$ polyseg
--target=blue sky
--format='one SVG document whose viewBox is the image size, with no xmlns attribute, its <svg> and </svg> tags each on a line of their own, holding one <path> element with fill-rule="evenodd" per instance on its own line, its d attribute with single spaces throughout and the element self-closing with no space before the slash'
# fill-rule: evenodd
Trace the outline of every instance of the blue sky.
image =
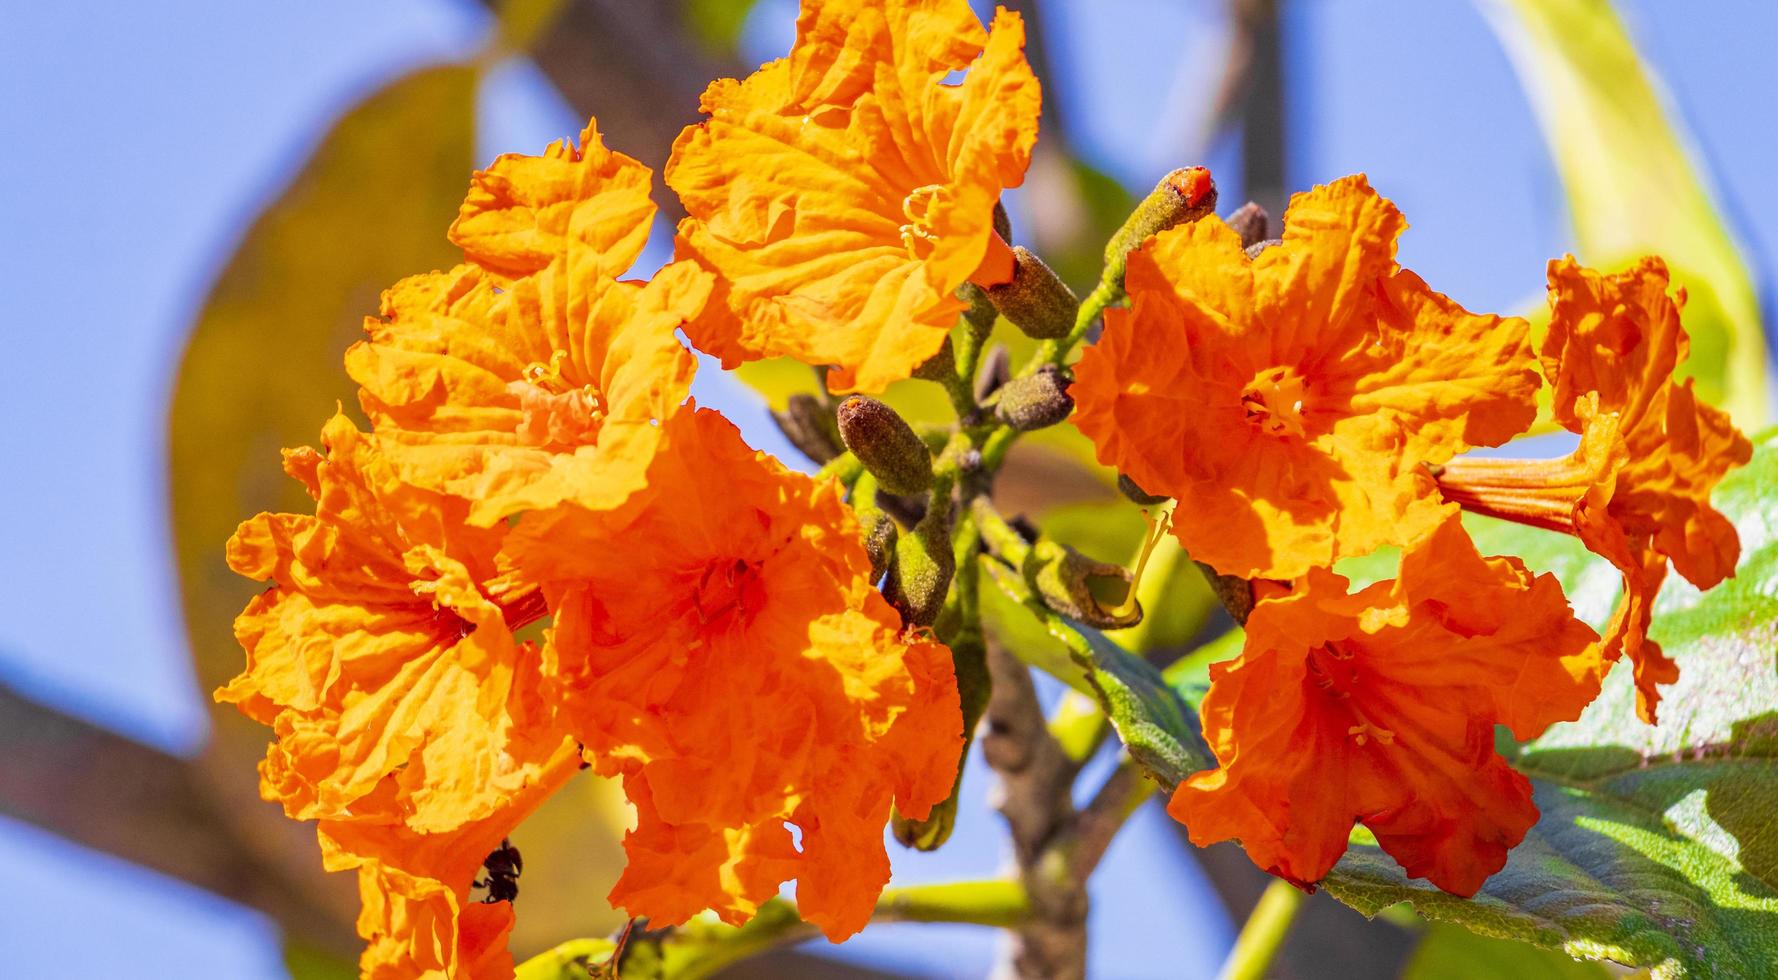
<svg viewBox="0 0 1778 980">
<path fill-rule="evenodd" d="M 162 419 L 180 344 L 213 277 L 255 211 L 279 191 L 330 122 L 369 89 L 420 65 L 476 49 L 487 18 L 468 0 L 312 0 L 299 4 L 116 4 L 88 1 L 18 6 L 0 35 L 1 251 L 19 284 L 0 303 L 6 357 L 0 358 L 0 449 L 13 471 L 0 485 L 0 678 L 36 696 L 169 751 L 192 751 L 205 737 L 206 711 L 186 660 L 164 522 Z M 1289 175 L 1297 187 L 1361 169 L 1410 216 L 1402 260 L 1471 308 L 1509 309 L 1540 290 L 1543 262 L 1568 246 L 1559 184 L 1511 68 L 1473 5 L 1392 0 L 1302 0 L 1288 7 Z M 23 977 L 57 972 L 74 947 L 83 973 L 277 977 L 274 929 L 256 914 L 28 828 L 0 820 L 0 862 L 46 884 L 0 923 L 0 936 Z M 1047 23 L 1061 112 L 1092 160 L 1137 190 L 1186 157 L 1202 126 L 1200 102 L 1217 70 L 1221 5 L 1204 0 L 1060 0 Z M 1684 5 L 1638 0 L 1620 5 L 1687 122 L 1767 297 L 1778 265 L 1778 136 L 1768 99 L 1778 88 L 1778 63 L 1765 49 L 1778 31 L 1778 5 L 1752 0 Z M 1132 962 L 1214 963 L 1230 932 L 1191 877 L 1153 875 L 1156 855 L 1179 845 L 1152 808 L 1117 843 L 1098 894 L 1096 976 L 1138 976 Z M 490 76 L 481 95 L 483 160 L 502 150 L 533 150 L 580 125 L 528 65 L 515 62 Z M 993 952 L 972 930 L 877 933 L 857 950 L 941 975 L 979 975 Z M 938 858 L 901 858 L 897 872 L 911 879 L 994 873 L 1004 860 L 1001 840 L 978 800 L 965 835 Z M 763 60 L 786 46 L 794 3 L 763 0 L 744 37 L 750 54 Z M 705 370 L 699 400 L 729 408 L 763 449 L 782 446 L 742 395 Z M 1220 179 L 1230 199 L 1239 191 L 1225 167 Z"/>
</svg>

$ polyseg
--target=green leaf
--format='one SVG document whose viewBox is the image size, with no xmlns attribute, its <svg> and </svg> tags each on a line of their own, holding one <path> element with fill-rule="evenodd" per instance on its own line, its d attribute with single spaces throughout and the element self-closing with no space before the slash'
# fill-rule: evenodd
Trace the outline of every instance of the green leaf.
<svg viewBox="0 0 1778 980">
<path fill-rule="evenodd" d="M 1661 254 L 1690 296 L 1684 320 L 1692 338 L 1691 358 L 1681 369 L 1696 378 L 1700 396 L 1729 410 L 1744 428 L 1764 425 L 1768 416 L 1767 357 L 1755 287 L 1691 154 L 1682 122 L 1665 110 L 1654 74 L 1641 58 L 1608 0 L 1488 0 L 1480 4 L 1511 57 L 1539 119 L 1566 189 L 1580 259 L 1592 266 L 1613 270 L 1644 254 Z"/>
<path fill-rule="evenodd" d="M 1098 631 L 1073 624 L 1044 607 L 1019 573 L 994 559 L 983 558 L 983 569 L 1004 595 L 1042 625 L 1069 653 L 1074 669 L 1055 674 L 1067 682 L 1070 674 L 1082 675 L 1132 757 L 1168 788 L 1190 774 L 1215 764 L 1202 739 L 1197 720 L 1152 664 L 1114 644 Z M 1026 651 L 1013 646 L 1012 651 L 1023 656 Z"/>
<path fill-rule="evenodd" d="M 1425 918 L 1460 924 L 1485 935 L 1520 940 L 1587 958 L 1607 958 L 1672 976 L 1764 977 L 1778 960 L 1778 837 L 1771 818 L 1778 806 L 1778 524 L 1772 492 L 1778 485 L 1778 434 L 1758 438 L 1753 462 L 1724 479 L 1714 502 L 1738 526 L 1744 550 L 1736 577 L 1705 594 L 1673 578 L 1658 602 L 1651 634 L 1681 664 L 1681 680 L 1664 692 L 1659 727 L 1637 722 L 1628 663 L 1613 671 L 1600 698 L 1575 722 L 1558 725 L 1519 752 L 1514 765 L 1531 777 L 1542 818 L 1475 899 L 1466 901 L 1404 877 L 1398 865 L 1373 846 L 1355 846 L 1324 883 L 1331 894 L 1369 916 L 1406 900 Z M 1532 533 L 1491 527 L 1483 552 L 1516 551 L 1505 538 L 1520 538 L 1536 564 L 1558 572 L 1570 587 L 1586 588 L 1604 562 L 1559 546 L 1537 554 Z"/>
<path fill-rule="evenodd" d="M 1401 975 L 1401 980 L 1524 980 L 1531 977 L 1540 980 L 1607 980 L 1614 974 L 1597 963 L 1577 961 L 1563 954 L 1525 944 L 1488 938 L 1455 926 L 1431 924 Z"/>
</svg>

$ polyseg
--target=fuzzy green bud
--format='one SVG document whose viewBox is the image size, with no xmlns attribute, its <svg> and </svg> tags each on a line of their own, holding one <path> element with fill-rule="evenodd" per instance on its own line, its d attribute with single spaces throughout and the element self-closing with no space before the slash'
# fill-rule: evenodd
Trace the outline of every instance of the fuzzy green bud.
<svg viewBox="0 0 1778 980">
<path fill-rule="evenodd" d="M 1261 206 L 1254 202 L 1249 201 L 1224 219 L 1225 223 L 1239 234 L 1244 249 L 1266 239 L 1269 229 L 1269 215 Z"/>
<path fill-rule="evenodd" d="M 1074 401 L 1068 392 L 1069 383 L 1056 365 L 1046 365 L 1035 373 L 1009 381 L 1001 388 L 995 408 L 996 417 L 1017 431 L 1030 431 L 1054 425 L 1066 419 L 1074 407 Z"/>
<path fill-rule="evenodd" d="M 804 392 L 791 395 L 784 410 L 770 412 L 774 422 L 790 443 L 816 464 L 824 464 L 838 456 L 844 451 L 834 411 L 818 397 Z"/>
<path fill-rule="evenodd" d="M 904 626 L 932 626 L 943 606 L 956 566 L 950 535 L 952 524 L 948 498 L 933 501 L 927 513 L 910 533 L 898 536 L 884 587 L 884 595 L 901 615 Z"/>
<path fill-rule="evenodd" d="M 860 395 L 851 395 L 840 404 L 837 411 L 837 425 L 844 444 L 876 479 L 883 490 L 896 495 L 913 495 L 925 492 L 932 484 L 932 458 L 926 445 L 904 420 L 885 403 Z"/>
<path fill-rule="evenodd" d="M 989 288 L 986 293 L 1000 313 L 1027 335 L 1036 339 L 1056 339 L 1066 336 L 1072 329 L 1081 303 L 1070 288 L 1034 253 L 1022 246 L 1012 248 L 1015 260 L 1014 275 L 1010 282 Z"/>
<path fill-rule="evenodd" d="M 1151 494 L 1138 485 L 1135 481 L 1125 474 L 1119 473 L 1117 480 L 1117 486 L 1126 498 L 1141 506 L 1151 506 L 1163 503 L 1171 498 L 1161 495 Z"/>
<path fill-rule="evenodd" d="M 1027 578 L 1048 608 L 1080 623 L 1102 629 L 1119 629 L 1137 625 L 1143 616 L 1141 605 L 1133 600 L 1134 579 L 1129 569 L 1094 560 L 1067 546 L 1044 538 L 1034 545 L 1027 566 Z"/>
<path fill-rule="evenodd" d="M 1176 170 L 1163 177 L 1108 242 L 1105 253 L 1105 278 L 1119 287 L 1123 285 L 1128 254 L 1153 235 L 1183 223 L 1196 220 L 1214 212 L 1217 196 L 1215 186 L 1207 167 L 1189 167 Z"/>
</svg>

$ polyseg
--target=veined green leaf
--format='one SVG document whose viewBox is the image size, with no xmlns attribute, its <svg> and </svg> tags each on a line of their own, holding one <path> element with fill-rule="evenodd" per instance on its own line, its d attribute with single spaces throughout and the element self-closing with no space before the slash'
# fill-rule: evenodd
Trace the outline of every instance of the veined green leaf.
<svg viewBox="0 0 1778 980">
<path fill-rule="evenodd" d="M 1075 670 L 1056 674 L 1066 680 L 1070 673 L 1081 673 L 1132 757 L 1166 787 L 1171 787 L 1190 774 L 1215 764 L 1201 736 L 1197 719 L 1153 665 L 1111 642 L 1099 631 L 1076 625 L 1050 611 L 1033 595 L 1021 574 L 995 560 L 983 559 L 983 569 L 1001 592 L 1042 624 L 1070 655 Z"/>
<path fill-rule="evenodd" d="M 1768 409 L 1767 355 L 1756 294 L 1746 266 L 1713 203 L 1711 193 L 1694 162 L 1681 121 L 1665 109 L 1654 74 L 1641 59 L 1609 0 L 1478 0 L 1517 69 L 1544 132 L 1565 187 L 1580 260 L 1591 266 L 1613 271 L 1645 253 L 1662 255 L 1690 296 L 1684 320 L 1692 338 L 1691 358 L 1681 370 L 1696 378 L 1700 396 L 1727 409 L 1745 429 L 1765 425 Z"/>
</svg>

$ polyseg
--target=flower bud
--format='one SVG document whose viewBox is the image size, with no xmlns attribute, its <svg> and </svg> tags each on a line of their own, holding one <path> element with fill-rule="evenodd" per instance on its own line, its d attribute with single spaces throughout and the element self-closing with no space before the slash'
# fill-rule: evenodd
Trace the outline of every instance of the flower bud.
<svg viewBox="0 0 1778 980">
<path fill-rule="evenodd" d="M 1009 214 L 1002 201 L 997 200 L 993 212 L 992 223 L 996 233 L 1003 241 L 1012 242 L 1012 231 Z"/>
<path fill-rule="evenodd" d="M 791 395 L 784 410 L 770 412 L 774 422 L 790 443 L 816 464 L 824 464 L 840 455 L 844 450 L 834 413 L 816 396 L 804 392 Z"/>
<path fill-rule="evenodd" d="M 1017 431 L 1030 431 L 1047 427 L 1065 420 L 1074 408 L 1074 401 L 1068 393 L 1068 383 L 1057 366 L 1045 365 L 1042 369 L 1028 376 L 1011 380 L 1002 387 L 995 408 L 996 417 Z"/>
<path fill-rule="evenodd" d="M 974 385 L 974 394 L 978 403 L 983 402 L 1010 379 L 1011 371 L 1011 359 L 1009 350 L 1002 344 L 996 344 L 983 356 Z"/>
<path fill-rule="evenodd" d="M 1163 503 L 1171 498 L 1162 495 L 1150 494 L 1138 485 L 1135 481 L 1125 474 L 1119 473 L 1117 480 L 1117 486 L 1126 498 L 1141 506 L 1151 506 Z"/>
<path fill-rule="evenodd" d="M 1150 236 L 1183 223 L 1195 220 L 1213 212 L 1218 196 L 1208 168 L 1190 167 L 1176 170 L 1166 175 L 1137 207 L 1108 243 L 1105 252 L 1105 279 L 1121 287 L 1123 283 L 1128 253 L 1138 247 Z"/>
<path fill-rule="evenodd" d="M 1225 223 L 1239 234 L 1244 249 L 1266 239 L 1269 228 L 1269 215 L 1261 206 L 1254 202 L 1249 201 L 1224 219 Z"/>
<path fill-rule="evenodd" d="M 1282 240 L 1278 238 L 1260 240 L 1245 247 L 1244 252 L 1248 259 L 1256 259 L 1269 247 L 1282 244 Z"/>
<path fill-rule="evenodd" d="M 870 581 L 873 585 L 882 579 L 891 563 L 896 546 L 899 533 L 896 523 L 882 510 L 872 510 L 868 514 L 860 513 L 861 530 L 865 548 L 871 564 Z"/>
<path fill-rule="evenodd" d="M 931 626 L 936 620 L 945 600 L 956 566 L 950 538 L 952 521 L 947 499 L 934 501 L 926 514 L 909 534 L 900 535 L 895 545 L 883 591 L 890 604 L 901 614 L 904 626 Z"/>
<path fill-rule="evenodd" d="M 1119 629 L 1137 625 L 1144 615 L 1139 602 L 1131 601 L 1135 584 L 1134 577 L 1128 569 L 1094 560 L 1065 545 L 1044 538 L 1034 545 L 1027 566 L 1027 579 L 1049 609 L 1083 624 L 1102 629 Z"/>
<path fill-rule="evenodd" d="M 845 446 L 854 453 L 883 489 L 892 494 L 908 495 L 924 493 L 932 484 L 932 458 L 925 444 L 906 422 L 885 403 L 860 395 L 851 395 L 841 403 L 837 412 L 837 425 Z"/>
<path fill-rule="evenodd" d="M 1036 339 L 1056 339 L 1066 336 L 1072 329 L 1081 304 L 1072 291 L 1040 258 L 1023 246 L 1013 247 L 1015 264 L 1012 281 L 987 289 L 988 296 L 1000 313 L 1027 335 Z"/>
</svg>

